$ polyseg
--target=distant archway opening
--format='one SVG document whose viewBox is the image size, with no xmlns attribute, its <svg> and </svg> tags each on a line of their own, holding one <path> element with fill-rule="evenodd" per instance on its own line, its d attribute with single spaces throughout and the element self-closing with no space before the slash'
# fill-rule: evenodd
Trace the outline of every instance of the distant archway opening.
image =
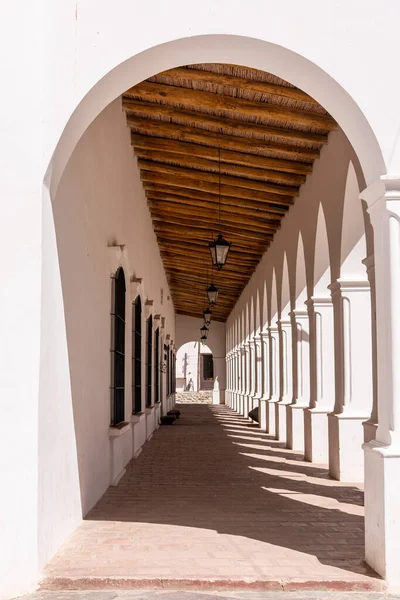
<svg viewBox="0 0 400 600">
<path fill-rule="evenodd" d="M 184 344 L 180 347 L 177 353 L 176 374 L 176 388 L 178 393 L 183 393 L 212 392 L 214 385 L 214 360 L 212 351 L 207 345 L 203 345 L 198 342 L 192 341 Z"/>
</svg>

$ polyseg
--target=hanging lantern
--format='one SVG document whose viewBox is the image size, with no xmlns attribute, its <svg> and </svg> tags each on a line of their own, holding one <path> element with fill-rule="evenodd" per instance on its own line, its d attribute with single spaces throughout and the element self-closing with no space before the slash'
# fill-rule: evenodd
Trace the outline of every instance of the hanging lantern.
<svg viewBox="0 0 400 600">
<path fill-rule="evenodd" d="M 208 307 L 203 313 L 204 320 L 205 324 L 207 327 L 209 326 L 211 322 L 212 312 Z"/>
<path fill-rule="evenodd" d="M 200 331 L 202 335 L 201 339 L 205 338 L 206 339 L 207 339 L 209 330 L 207 326 L 206 325 L 202 325 L 204 326 L 200 329 Z"/>
<path fill-rule="evenodd" d="M 207 295 L 210 306 L 214 306 L 216 303 L 218 295 L 218 288 L 212 283 L 211 283 L 207 290 Z"/>
<path fill-rule="evenodd" d="M 216 240 L 212 241 L 209 245 L 213 266 L 216 266 L 218 270 L 222 269 L 226 262 L 231 243 L 227 242 L 223 237 L 222 234 L 219 234 Z"/>
<path fill-rule="evenodd" d="M 201 336 L 201 344 L 204 345 L 205 345 L 205 343 L 207 338 L 205 336 Z"/>
</svg>

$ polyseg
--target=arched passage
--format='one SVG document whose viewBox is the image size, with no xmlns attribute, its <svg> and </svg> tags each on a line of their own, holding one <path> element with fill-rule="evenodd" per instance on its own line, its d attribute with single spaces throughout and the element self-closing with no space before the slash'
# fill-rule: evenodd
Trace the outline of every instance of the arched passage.
<svg viewBox="0 0 400 600">
<path fill-rule="evenodd" d="M 46 355 L 46 350 L 49 346 L 55 349 L 53 356 L 55 371 L 69 374 L 68 354 L 65 341 L 63 300 L 60 288 L 51 284 L 59 278 L 56 245 L 50 200 L 57 203 L 57 191 L 65 168 L 72 156 L 73 151 L 87 127 L 103 109 L 125 89 L 136 82 L 131 80 L 133 71 L 139 81 L 159 70 L 184 62 L 217 61 L 241 62 L 282 75 L 317 98 L 339 121 L 357 151 L 368 183 L 384 171 L 381 154 L 371 129 L 356 104 L 342 89 L 317 67 L 305 59 L 279 46 L 245 38 L 232 38 L 232 45 L 227 44 L 225 36 L 211 36 L 181 40 L 146 51 L 109 71 L 108 75 L 95 85 L 76 110 L 72 107 L 72 116 L 54 153 L 45 179 L 44 200 L 44 225 L 43 229 L 44 247 L 43 290 L 50 289 L 55 298 L 54 306 L 47 306 L 43 313 L 42 326 L 42 357 Z M 50 389 L 51 372 L 43 368 L 41 375 L 41 391 Z M 60 542 L 63 533 L 41 553 L 46 559 Z M 110 240 L 109 248 L 123 248 L 123 240 Z M 41 407 L 46 406 L 46 397 L 41 397 Z M 47 455 L 45 446 L 40 454 L 41 458 Z M 66 392 L 66 402 L 71 401 Z M 58 339 L 57 343 L 53 344 L 53 338 Z M 139 274 L 128 273 L 131 277 Z"/>
</svg>

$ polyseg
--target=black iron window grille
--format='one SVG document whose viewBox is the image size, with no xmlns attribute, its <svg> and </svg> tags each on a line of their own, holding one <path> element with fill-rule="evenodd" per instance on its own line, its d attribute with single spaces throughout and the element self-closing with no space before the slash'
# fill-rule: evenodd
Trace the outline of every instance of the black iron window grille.
<svg viewBox="0 0 400 600">
<path fill-rule="evenodd" d="M 170 375 L 170 353 L 169 348 L 170 347 L 166 346 L 167 350 L 166 354 L 167 356 L 166 374 L 167 384 L 167 396 L 169 396 L 171 392 Z"/>
<path fill-rule="evenodd" d="M 153 367 L 152 363 L 153 359 L 153 321 L 151 315 L 147 320 L 146 345 L 146 407 L 151 407 L 152 403 L 152 373 Z"/>
<path fill-rule="evenodd" d="M 138 296 L 132 306 L 132 401 L 133 413 L 139 413 L 142 409 L 141 401 L 142 391 L 142 308 L 140 296 Z"/>
<path fill-rule="evenodd" d="M 154 389 L 155 393 L 154 398 L 154 402 L 156 403 L 160 401 L 160 341 L 159 328 L 157 328 L 155 332 L 154 358 Z"/>
<path fill-rule="evenodd" d="M 112 283 L 111 332 L 111 425 L 114 426 L 124 422 L 125 414 L 125 299 L 126 289 L 124 271 L 120 268 L 113 279 Z"/>
</svg>

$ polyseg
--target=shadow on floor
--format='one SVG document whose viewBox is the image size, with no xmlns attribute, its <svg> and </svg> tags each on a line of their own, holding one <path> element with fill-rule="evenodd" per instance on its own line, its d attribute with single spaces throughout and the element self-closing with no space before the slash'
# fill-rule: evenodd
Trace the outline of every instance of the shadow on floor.
<svg viewBox="0 0 400 600">
<path fill-rule="evenodd" d="M 85 520 L 124 521 L 138 523 L 172 525 L 214 530 L 220 533 L 243 537 L 317 557 L 321 564 L 344 569 L 353 573 L 375 575 L 364 562 L 364 542 L 363 493 L 356 485 L 344 485 L 329 478 L 326 470 L 321 466 L 301 461 L 301 455 L 284 449 L 283 445 L 259 430 L 258 426 L 241 417 L 225 406 L 181 405 L 182 417 L 171 427 L 162 427 L 155 434 L 138 459 L 129 464 L 125 476 L 117 487 L 109 489 Z"/>
</svg>

